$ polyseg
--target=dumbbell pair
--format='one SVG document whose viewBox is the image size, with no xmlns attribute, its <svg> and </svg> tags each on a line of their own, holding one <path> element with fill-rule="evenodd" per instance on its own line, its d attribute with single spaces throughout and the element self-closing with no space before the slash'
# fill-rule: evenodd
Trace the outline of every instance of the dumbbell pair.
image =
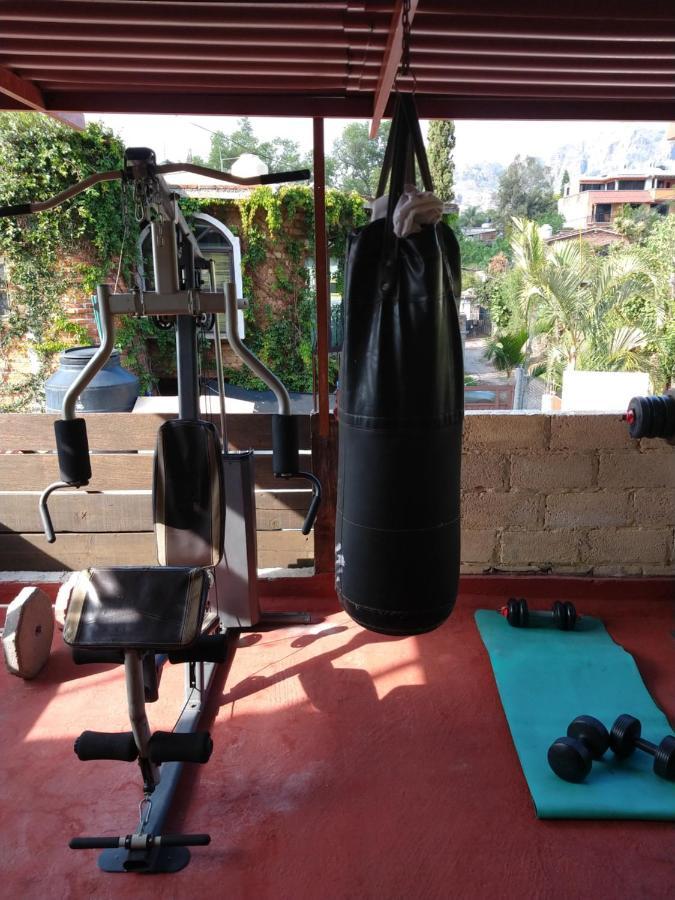
<svg viewBox="0 0 675 900">
<path fill-rule="evenodd" d="M 575 606 L 571 602 L 555 601 L 550 611 L 530 610 L 525 599 L 510 598 L 507 603 L 501 610 L 507 621 L 513 627 L 525 628 L 534 625 L 552 626 L 561 630 L 571 630 L 575 628 L 578 616 Z"/>
<path fill-rule="evenodd" d="M 568 727 L 566 736 L 558 738 L 549 748 L 548 761 L 551 768 L 560 778 L 575 783 L 583 781 L 590 771 L 594 760 L 599 760 L 610 748 L 617 758 L 626 758 L 638 749 L 654 757 L 653 771 L 658 776 L 666 780 L 675 782 L 675 736 L 668 735 L 657 745 L 641 738 L 641 722 L 636 718 L 625 713 L 616 719 L 610 731 L 595 717 L 583 715 L 575 718 Z"/>
</svg>

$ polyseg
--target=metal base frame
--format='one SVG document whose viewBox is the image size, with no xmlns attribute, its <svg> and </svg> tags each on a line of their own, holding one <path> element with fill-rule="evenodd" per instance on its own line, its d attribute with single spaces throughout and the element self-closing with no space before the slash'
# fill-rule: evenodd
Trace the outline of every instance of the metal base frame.
<svg viewBox="0 0 675 900">
<path fill-rule="evenodd" d="M 187 866 L 190 860 L 190 851 L 185 847 L 164 847 L 160 846 L 148 852 L 139 851 L 115 850 L 106 850 L 101 853 L 98 860 L 99 867 L 102 871 L 110 873 L 123 873 L 148 874 L 171 873 L 179 871 Z"/>
<path fill-rule="evenodd" d="M 163 847 L 159 846 L 147 851 L 119 849 L 103 851 L 99 857 L 99 867 L 105 872 L 154 874 L 179 871 L 187 865 L 190 859 L 190 851 L 184 847 Z M 224 663 L 185 663 L 186 679 L 186 693 L 183 709 L 173 729 L 175 733 L 191 733 L 197 730 L 218 665 L 225 665 L 228 671 L 235 653 L 231 652 Z M 182 773 L 184 762 L 168 762 L 161 765 L 161 779 L 151 795 L 151 805 L 149 813 L 136 833 L 143 834 L 161 835 Z"/>
</svg>

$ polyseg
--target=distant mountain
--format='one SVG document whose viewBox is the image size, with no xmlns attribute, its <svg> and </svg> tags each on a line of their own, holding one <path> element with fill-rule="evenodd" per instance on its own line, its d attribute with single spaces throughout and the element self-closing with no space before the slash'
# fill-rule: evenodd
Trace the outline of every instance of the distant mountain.
<svg viewBox="0 0 675 900">
<path fill-rule="evenodd" d="M 625 126 L 608 124 L 591 142 L 582 141 L 563 145 L 543 161 L 551 168 L 554 187 L 558 191 L 564 170 L 569 172 L 573 192 L 580 177 L 598 176 L 618 172 L 636 171 L 655 164 L 664 164 L 675 170 L 675 142 L 666 140 L 666 126 L 639 126 L 629 130 Z M 487 161 L 479 162 L 466 167 L 457 167 L 455 174 L 455 192 L 457 201 L 462 209 L 472 205 L 486 210 L 493 205 L 493 196 L 497 189 L 499 178 L 505 169 L 504 165 Z"/>
<path fill-rule="evenodd" d="M 462 209 L 471 206 L 475 206 L 481 209 L 485 210 L 493 206 L 492 197 L 496 190 L 500 178 L 506 167 L 498 163 L 483 161 L 455 171 L 455 195 L 456 201 Z"/>
<path fill-rule="evenodd" d="M 565 170 L 569 171 L 573 191 L 580 177 L 599 176 L 622 172 L 637 172 L 649 166 L 669 163 L 675 168 L 675 146 L 665 140 L 665 126 L 651 127 L 638 127 L 630 131 L 618 131 L 609 125 L 592 143 L 568 144 L 560 148 L 547 162 L 553 173 L 554 185 L 558 186 Z"/>
</svg>

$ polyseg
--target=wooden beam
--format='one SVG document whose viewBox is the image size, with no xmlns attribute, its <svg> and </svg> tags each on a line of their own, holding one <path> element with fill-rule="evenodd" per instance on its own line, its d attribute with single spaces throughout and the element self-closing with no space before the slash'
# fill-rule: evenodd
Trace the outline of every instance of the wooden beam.
<svg viewBox="0 0 675 900">
<path fill-rule="evenodd" d="M 403 48 L 403 28 L 402 17 L 404 0 L 397 0 L 392 16 L 389 33 L 375 95 L 375 99 L 370 131 L 370 139 L 374 138 L 377 134 L 381 120 L 385 111 L 401 59 Z M 411 25 L 418 5 L 418 0 L 410 0 L 409 21 Z"/>
<path fill-rule="evenodd" d="M 91 452 L 106 451 L 125 452 L 143 450 L 154 450 L 157 438 L 157 431 L 164 422 L 175 418 L 176 413 L 87 413 L 86 418 L 89 445 Z M 5 413 L 0 416 L 0 454 L 10 451 L 54 451 L 54 421 L 60 417 L 54 414 L 37 413 L 33 414 Z M 231 448 L 241 450 L 270 450 L 272 446 L 271 416 L 267 414 L 228 413 L 228 437 Z M 299 421 L 299 449 L 310 450 L 311 444 L 309 416 L 300 416 Z M 202 406 L 202 418 L 215 424 L 219 424 L 219 415 L 205 412 Z"/>
<path fill-rule="evenodd" d="M 153 455 L 134 453 L 109 453 L 105 454 L 93 454 L 91 458 L 92 478 L 87 490 L 98 491 L 129 490 L 149 490 L 152 484 Z M 59 478 L 58 460 L 56 454 L 0 454 L 0 491 L 38 491 Z M 255 466 L 256 489 L 270 491 L 280 488 L 280 479 L 273 475 L 271 454 L 260 455 L 256 453 Z M 283 479 L 283 488 L 306 490 L 308 481 L 298 478 Z M 53 503 L 58 503 L 58 496 Z"/>
<path fill-rule="evenodd" d="M 16 75 L 10 70 L 0 66 L 0 93 L 4 94 L 34 110 L 44 112 L 46 107 L 43 95 L 39 88 L 30 81 Z"/>
<path fill-rule="evenodd" d="M 57 532 L 98 533 L 151 532 L 153 527 L 151 490 L 131 492 L 102 492 L 98 493 L 62 492 L 51 506 L 51 511 L 54 527 Z M 256 493 L 256 527 L 258 531 L 300 529 L 311 500 L 311 490 L 282 490 L 277 492 L 263 491 Z M 6 492 L 0 493 L 0 533 L 43 533 L 43 527 L 38 510 L 38 492 Z"/>
<path fill-rule="evenodd" d="M 93 566 L 138 565 L 145 566 L 156 566 L 156 542 L 153 532 L 119 533 L 112 539 L 110 533 L 75 533 L 57 534 L 56 543 L 48 544 L 42 534 L 0 534 L 0 569 L 8 571 L 47 571 L 78 570 Z M 305 536 L 299 531 L 264 531 L 257 534 L 258 552 L 258 566 L 262 568 L 285 567 L 311 564 L 314 553 L 313 535 Z"/>
<path fill-rule="evenodd" d="M 15 74 L 7 68 L 0 67 L 0 93 L 34 111 L 44 113 L 78 130 L 84 130 L 85 126 L 84 116 L 80 113 L 64 113 L 52 110 L 47 110 L 44 97 L 40 89 L 32 82 Z"/>
<path fill-rule="evenodd" d="M 373 94 L 366 93 L 341 96 L 259 95 L 237 95 L 167 92 L 156 93 L 138 89 L 138 91 L 76 91 L 47 92 L 49 107 L 56 109 L 87 109 L 91 114 L 132 113 L 156 114 L 277 116 L 281 103 L 286 116 L 307 117 L 368 118 L 373 108 Z M 673 120 L 673 96 L 663 99 L 652 95 L 627 98 L 614 90 L 611 99 L 594 97 L 524 98 L 522 94 L 507 96 L 470 96 L 463 92 L 434 94 L 416 91 L 417 112 L 421 119 L 443 118 L 462 119 L 589 120 L 652 122 Z M 7 104 L 16 103 L 8 97 Z"/>
<path fill-rule="evenodd" d="M 80 131 L 84 131 L 86 127 L 85 116 L 81 113 L 57 111 L 48 109 L 44 110 L 44 114 L 61 122 L 61 123 L 69 126 L 75 130 Z"/>
</svg>

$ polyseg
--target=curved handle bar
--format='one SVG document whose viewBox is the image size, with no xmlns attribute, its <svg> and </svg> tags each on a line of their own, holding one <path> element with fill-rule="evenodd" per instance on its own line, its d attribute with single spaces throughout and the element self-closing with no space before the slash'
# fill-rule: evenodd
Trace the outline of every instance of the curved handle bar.
<svg viewBox="0 0 675 900">
<path fill-rule="evenodd" d="M 101 173 L 97 173 L 89 177 L 47 200 L 0 207 L 0 217 L 4 217 L 42 212 L 55 207 L 100 182 L 108 181 L 121 180 L 125 174 L 121 171 L 110 171 Z"/>
<path fill-rule="evenodd" d="M 222 181 L 244 186 L 253 186 L 307 180 L 311 177 L 309 169 L 305 169 L 243 177 L 218 170 L 189 163 L 169 163 L 154 167 L 154 171 L 159 174 L 166 174 L 178 172 L 186 172 L 201 175 Z"/>
<path fill-rule="evenodd" d="M 302 477 L 310 481 L 313 486 L 313 495 L 312 500 L 301 530 L 303 535 L 308 535 L 313 527 L 318 511 L 319 506 L 322 498 L 322 490 L 320 481 L 313 473 L 302 471 L 298 471 L 297 476 Z"/>
<path fill-rule="evenodd" d="M 80 483 L 73 484 L 61 481 L 57 481 L 49 485 L 41 494 L 38 503 L 38 508 L 47 542 L 54 543 L 56 539 L 52 521 L 48 508 L 47 503 L 49 496 L 55 491 L 59 489 L 70 488 L 80 488 Z"/>
<path fill-rule="evenodd" d="M 243 186 L 252 186 L 306 180 L 310 178 L 309 169 L 266 174 L 258 176 L 242 177 L 206 167 L 185 163 L 172 163 L 163 165 L 150 167 L 150 174 L 167 174 L 177 172 L 188 172 Z M 93 186 L 104 181 L 122 180 L 130 176 L 133 166 L 129 169 L 96 173 L 70 187 L 47 200 L 16 204 L 0 207 L 0 218 L 42 212 L 53 208 Z"/>
<path fill-rule="evenodd" d="M 286 388 L 279 378 L 264 365 L 242 341 L 239 335 L 237 313 L 238 305 L 235 285 L 231 282 L 225 285 L 225 305 L 227 329 L 227 337 L 232 350 L 253 373 L 257 377 L 261 379 L 274 394 L 278 405 L 278 412 L 283 415 L 290 415 L 291 410 L 290 397 Z"/>
</svg>

